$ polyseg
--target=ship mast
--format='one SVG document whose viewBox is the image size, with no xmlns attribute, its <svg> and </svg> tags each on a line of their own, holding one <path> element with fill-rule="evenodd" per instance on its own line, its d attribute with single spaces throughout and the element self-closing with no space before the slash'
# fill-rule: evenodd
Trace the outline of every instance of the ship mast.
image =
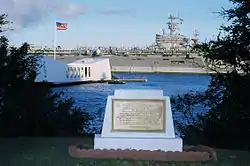
<svg viewBox="0 0 250 166">
<path fill-rule="evenodd" d="M 179 17 L 176 17 L 172 15 L 170 15 L 168 19 L 171 20 L 165 24 L 168 24 L 168 28 L 170 31 L 170 35 L 173 35 L 175 31 L 176 33 L 177 29 L 179 32 L 180 28 L 178 25 L 179 25 L 180 23 L 181 25 L 184 20 L 178 16 Z M 175 22 L 176 19 L 178 22 Z"/>
<path fill-rule="evenodd" d="M 195 29 L 193 35 L 192 41 L 193 41 L 195 45 L 198 43 L 199 37 L 199 33 L 198 29 Z"/>
<path fill-rule="evenodd" d="M 183 24 L 182 23 L 184 20 L 178 16 L 176 17 L 172 15 L 170 15 L 168 19 L 171 20 L 165 24 L 168 24 L 168 28 L 170 31 L 170 48 L 172 56 L 174 53 L 175 50 L 176 52 L 176 47 L 177 41 L 174 35 L 174 34 L 176 31 L 180 31 L 180 29 L 179 24 Z"/>
</svg>

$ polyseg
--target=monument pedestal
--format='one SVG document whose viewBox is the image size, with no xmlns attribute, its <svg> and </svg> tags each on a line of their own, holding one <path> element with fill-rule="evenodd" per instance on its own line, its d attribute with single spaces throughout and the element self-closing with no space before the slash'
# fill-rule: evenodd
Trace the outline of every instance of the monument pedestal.
<svg viewBox="0 0 250 166">
<path fill-rule="evenodd" d="M 162 90 L 116 90 L 114 96 L 109 96 L 107 102 L 105 113 L 104 121 L 102 129 L 102 133 L 99 135 L 95 135 L 94 144 L 94 149 L 120 149 L 124 150 L 126 149 L 147 150 L 178 151 L 182 151 L 183 147 L 183 143 L 182 139 L 175 136 L 172 114 L 169 97 L 164 97 Z"/>
<path fill-rule="evenodd" d="M 129 149 L 144 150 L 148 150 L 155 151 L 153 150 L 172 151 L 182 151 L 182 139 L 178 138 L 124 138 L 116 137 L 118 138 L 112 137 L 101 137 L 101 135 L 95 135 L 94 143 L 94 149 L 123 149 L 121 150 Z"/>
</svg>

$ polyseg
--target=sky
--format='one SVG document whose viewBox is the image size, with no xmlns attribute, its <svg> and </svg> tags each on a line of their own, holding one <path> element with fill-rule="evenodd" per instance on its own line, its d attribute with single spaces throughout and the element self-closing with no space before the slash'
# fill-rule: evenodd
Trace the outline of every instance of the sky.
<svg viewBox="0 0 250 166">
<path fill-rule="evenodd" d="M 65 47 L 90 46 L 143 46 L 152 44 L 155 40 L 155 34 L 163 28 L 167 28 L 166 23 L 170 14 L 177 15 L 184 19 L 180 32 L 182 35 L 192 36 L 195 28 L 199 30 L 201 40 L 209 39 L 218 34 L 219 26 L 223 23 L 223 19 L 213 12 L 219 11 L 221 7 L 228 8 L 232 4 L 227 0 L 21 0 L 1 0 L 0 13 L 4 13 L 8 14 L 8 19 L 13 22 L 11 26 L 14 30 L 5 33 L 9 38 L 13 45 L 19 45 L 24 42 L 38 46 L 53 46 L 53 40 L 56 39 L 56 44 Z M 55 31 L 55 21 L 68 23 L 68 29 L 65 31 Z"/>
</svg>

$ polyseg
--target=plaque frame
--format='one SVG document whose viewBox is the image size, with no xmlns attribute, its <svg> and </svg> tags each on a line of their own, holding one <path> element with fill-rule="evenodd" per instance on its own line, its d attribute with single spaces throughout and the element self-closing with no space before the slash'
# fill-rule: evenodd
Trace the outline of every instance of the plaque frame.
<svg viewBox="0 0 250 166">
<path fill-rule="evenodd" d="M 164 99 L 111 99 L 111 115 L 112 113 L 111 118 L 111 132 L 135 132 L 148 133 L 146 132 L 151 133 L 165 133 L 166 131 L 166 100 Z M 114 129 L 114 103 L 117 101 L 124 101 L 129 102 L 133 101 L 140 102 L 148 102 L 146 101 L 153 102 L 157 102 L 161 101 L 163 104 L 163 124 L 162 129 L 158 130 L 146 130 L 148 129 L 142 130 L 134 130 L 118 129 Z"/>
</svg>

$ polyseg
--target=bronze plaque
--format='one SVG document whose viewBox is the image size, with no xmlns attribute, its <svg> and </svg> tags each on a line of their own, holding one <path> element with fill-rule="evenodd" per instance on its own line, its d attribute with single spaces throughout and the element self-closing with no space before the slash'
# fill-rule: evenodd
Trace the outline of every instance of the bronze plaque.
<svg viewBox="0 0 250 166">
<path fill-rule="evenodd" d="M 117 131 L 124 132 L 165 132 L 165 127 L 166 121 L 165 123 L 166 105 L 166 101 L 161 99 L 112 99 L 112 130 L 113 132 Z"/>
</svg>

